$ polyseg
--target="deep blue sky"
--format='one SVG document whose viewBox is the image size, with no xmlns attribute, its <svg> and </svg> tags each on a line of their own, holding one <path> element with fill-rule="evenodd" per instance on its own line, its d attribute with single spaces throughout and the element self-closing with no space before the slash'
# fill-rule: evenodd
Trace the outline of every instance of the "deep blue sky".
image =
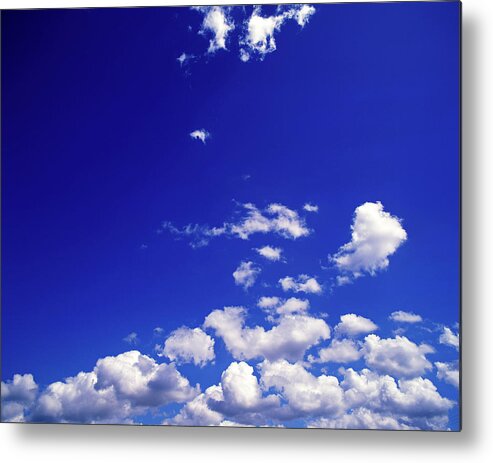
<svg viewBox="0 0 493 463">
<path fill-rule="evenodd" d="M 459 315 L 459 103 L 459 5 L 455 3 L 434 3 L 317 5 L 317 11 L 303 31 L 292 21 L 276 36 L 278 49 L 262 61 L 240 62 L 235 45 L 192 63 L 186 73 L 175 59 L 183 52 L 199 54 L 207 49 L 208 39 L 196 33 L 203 16 L 185 8 L 100 9 L 2 12 L 2 377 L 31 372 L 41 385 L 92 368 L 98 358 L 129 349 L 121 339 L 131 332 L 138 332 L 141 351 L 152 353 L 152 329 L 160 325 L 166 333 L 182 325 L 199 326 L 210 310 L 230 305 L 253 305 L 260 295 L 281 295 L 280 288 L 263 289 L 262 282 L 272 284 L 285 275 L 312 274 L 329 285 L 336 273 L 328 267 L 327 257 L 349 240 L 353 209 L 367 201 L 382 201 L 386 210 L 401 218 L 409 239 L 391 259 L 389 268 L 375 277 L 364 277 L 312 299 L 312 310 L 327 312 L 331 324 L 343 313 L 356 312 L 384 327 L 389 313 L 398 309 L 414 311 L 433 322 L 453 326 Z M 235 207 L 233 200 L 264 206 L 275 201 L 298 210 L 308 201 L 319 205 L 319 213 L 306 216 L 313 235 L 296 241 L 255 235 L 248 241 L 221 238 L 198 250 L 157 230 L 164 219 L 180 226 L 192 223 L 219 225 L 232 217 Z M 242 259 L 258 259 L 252 248 L 267 244 L 283 246 L 288 264 L 265 264 L 258 284 L 247 292 L 234 284 L 231 274 Z M 205 384 L 213 384 L 230 358 L 219 351 L 216 373 L 181 370 Z M 188 137 L 189 131 L 204 127 L 213 135 L 204 145 Z"/>
</svg>

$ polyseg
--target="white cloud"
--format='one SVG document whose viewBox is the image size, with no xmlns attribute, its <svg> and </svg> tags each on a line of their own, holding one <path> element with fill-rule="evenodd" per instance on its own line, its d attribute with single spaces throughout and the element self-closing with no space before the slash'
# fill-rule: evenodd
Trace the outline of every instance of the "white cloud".
<svg viewBox="0 0 493 463">
<path fill-rule="evenodd" d="M 263 326 L 245 327 L 246 310 L 240 307 L 227 307 L 223 310 L 215 310 L 206 317 L 203 327 L 215 329 L 216 335 L 223 339 L 228 350 L 236 360 L 244 360 L 256 358 L 265 358 L 271 360 L 283 358 L 295 361 L 302 358 L 307 349 L 321 341 L 330 337 L 330 330 L 325 321 L 304 315 L 294 315 L 284 316 L 279 319 L 278 324 L 267 330 Z"/>
<path fill-rule="evenodd" d="M 368 202 L 356 208 L 353 223 L 351 227 L 352 233 L 352 238 L 350 242 L 342 246 L 330 259 L 346 279 L 337 284 L 346 284 L 349 278 L 360 278 L 365 272 L 375 276 L 377 271 L 386 269 L 389 264 L 389 259 L 407 238 L 407 234 L 401 224 L 401 220 L 385 211 L 383 205 L 379 202 L 374 203 Z"/>
<path fill-rule="evenodd" d="M 248 289 L 249 287 L 253 286 L 257 278 L 261 271 L 261 269 L 255 266 L 254 262 L 248 261 L 243 261 L 232 274 L 236 285 L 242 286 L 244 289 Z"/>
<path fill-rule="evenodd" d="M 426 344 L 417 345 L 404 336 L 397 336 L 393 338 L 382 339 L 376 335 L 372 334 L 366 337 L 363 347 L 363 353 L 365 361 L 368 367 L 372 368 L 381 373 L 405 378 L 421 376 L 433 367 L 426 357 L 426 354 L 433 353 L 434 349 L 430 346 Z"/>
<path fill-rule="evenodd" d="M 207 139 L 210 138 L 210 133 L 204 129 L 199 129 L 195 130 L 190 133 L 190 137 L 196 140 L 200 140 L 203 144 L 205 144 Z"/>
<path fill-rule="evenodd" d="M 186 327 L 181 327 L 171 333 L 165 342 L 161 354 L 167 357 L 172 361 L 176 361 L 179 363 L 192 363 L 202 367 L 215 358 L 214 347 L 214 340 L 198 327 L 193 329 Z"/>
<path fill-rule="evenodd" d="M 287 276 L 278 280 L 281 286 L 284 291 L 305 292 L 305 293 L 320 294 L 322 291 L 322 287 L 315 278 L 304 274 L 300 274 L 297 279 Z"/>
<path fill-rule="evenodd" d="M 435 366 L 437 369 L 437 378 L 441 379 L 450 384 L 454 385 L 455 387 L 459 387 L 460 372 L 456 363 L 435 362 Z"/>
<path fill-rule="evenodd" d="M 177 59 L 181 67 L 185 66 L 189 61 L 194 59 L 195 57 L 194 55 L 183 52 Z"/>
<path fill-rule="evenodd" d="M 287 239 L 297 239 L 309 235 L 311 232 L 307 227 L 304 219 L 295 211 L 281 204 L 275 203 L 269 204 L 266 209 L 261 210 L 251 203 L 246 203 L 241 205 L 246 212 L 246 215 L 238 221 L 232 222 L 225 222 L 222 226 L 216 227 L 210 227 L 206 225 L 193 224 L 189 224 L 182 228 L 178 228 L 168 221 L 163 222 L 160 231 L 167 230 L 178 238 L 187 237 L 191 239 L 191 246 L 195 248 L 201 247 L 207 245 L 212 238 L 222 236 L 231 236 L 245 240 L 249 239 L 250 236 L 257 233 L 267 234 L 272 233 L 279 235 Z"/>
<path fill-rule="evenodd" d="M 40 396 L 32 415 L 32 421 L 51 422 L 105 423 L 124 423 L 131 416 L 152 407 L 157 407 L 174 402 L 187 402 L 199 393 L 199 386 L 191 387 L 189 381 L 178 372 L 173 364 L 157 364 L 155 360 L 137 351 L 129 351 L 116 356 L 109 356 L 99 360 L 93 371 L 80 373 L 63 381 L 50 384 Z"/>
<path fill-rule="evenodd" d="M 7 422 L 21 422 L 25 421 L 25 416 L 26 412 L 32 405 L 38 393 L 38 386 L 31 374 L 20 375 L 16 373 L 11 381 L 1 382 L 1 420 Z"/>
<path fill-rule="evenodd" d="M 452 401 L 440 396 L 435 386 L 430 380 L 419 377 L 407 380 L 402 379 L 398 381 L 387 375 L 381 376 L 365 368 L 359 373 L 350 368 L 342 371 L 344 378 L 340 385 L 344 390 L 344 398 L 347 409 L 352 410 L 363 408 L 381 414 L 392 417 L 409 426 L 425 429 L 444 429 L 448 421 L 447 412 L 453 405 Z"/>
<path fill-rule="evenodd" d="M 445 326 L 439 338 L 439 342 L 442 344 L 450 346 L 456 348 L 458 351 L 460 343 L 459 338 L 459 334 L 454 333 L 451 329 Z"/>
<path fill-rule="evenodd" d="M 318 212 L 319 208 L 317 205 L 313 205 L 309 203 L 305 203 L 307 204 L 304 204 L 303 209 L 308 212 Z"/>
<path fill-rule="evenodd" d="M 369 319 L 352 313 L 350 314 L 345 314 L 340 317 L 340 322 L 335 328 L 335 332 L 338 334 L 344 334 L 350 336 L 357 336 L 357 335 L 370 333 L 378 329 L 378 326 Z"/>
<path fill-rule="evenodd" d="M 227 9 L 219 6 L 213 6 L 209 7 L 196 7 L 195 9 L 204 13 L 204 18 L 199 32 L 204 35 L 212 35 L 209 44 L 208 53 L 214 53 L 220 49 L 227 50 L 226 42 L 229 34 L 235 27 L 232 19 L 228 17 Z"/>
<path fill-rule="evenodd" d="M 298 416 L 337 415 L 343 411 L 343 392 L 336 377 L 323 375 L 315 376 L 308 372 L 302 365 L 290 363 L 283 359 L 272 362 L 265 360 L 259 366 L 262 387 L 266 390 L 272 388 L 282 394 L 287 403 L 293 418 Z"/>
<path fill-rule="evenodd" d="M 272 247 L 267 245 L 268 246 L 264 246 L 261 248 L 257 248 L 256 251 L 262 256 L 271 261 L 277 261 L 281 260 L 281 256 L 282 250 L 281 248 Z"/>
<path fill-rule="evenodd" d="M 300 218 L 297 212 L 279 203 L 272 203 L 263 211 L 259 210 L 254 204 L 247 203 L 242 206 L 247 212 L 246 217 L 238 223 L 229 224 L 230 233 L 237 236 L 242 239 L 248 239 L 250 235 L 257 233 L 267 233 L 272 232 L 280 235 L 286 238 L 296 239 L 310 234 L 310 230 L 306 227 L 304 219 Z"/>
<path fill-rule="evenodd" d="M 308 300 L 304 299 L 300 299 L 293 297 L 286 299 L 281 299 L 277 297 L 261 297 L 257 304 L 258 307 L 263 309 L 271 315 L 275 314 L 281 315 L 305 314 L 308 310 L 310 305 Z"/>
<path fill-rule="evenodd" d="M 354 362 L 360 359 L 362 355 L 362 353 L 357 343 L 350 339 L 334 339 L 328 347 L 320 349 L 318 353 L 318 358 L 309 357 L 309 361 L 313 363 L 325 363 L 329 362 L 340 363 L 347 363 Z"/>
<path fill-rule="evenodd" d="M 133 332 L 124 337 L 123 340 L 123 341 L 131 345 L 135 345 L 138 344 L 139 341 L 137 333 Z"/>
<path fill-rule="evenodd" d="M 315 13 L 315 8 L 308 5 L 293 5 L 278 14 L 266 17 L 261 15 L 261 6 L 256 6 L 246 24 L 246 32 L 244 36 L 240 41 L 241 48 L 240 51 L 240 59 L 245 62 L 249 60 L 252 56 L 256 56 L 262 60 L 266 54 L 271 53 L 277 49 L 275 35 L 279 31 L 286 20 L 293 19 L 302 27 L 308 22 L 310 16 Z"/>
<path fill-rule="evenodd" d="M 389 319 L 397 322 L 406 323 L 417 323 L 422 321 L 422 317 L 419 315 L 415 314 L 411 312 L 399 311 L 394 311 L 389 317 Z"/>
</svg>

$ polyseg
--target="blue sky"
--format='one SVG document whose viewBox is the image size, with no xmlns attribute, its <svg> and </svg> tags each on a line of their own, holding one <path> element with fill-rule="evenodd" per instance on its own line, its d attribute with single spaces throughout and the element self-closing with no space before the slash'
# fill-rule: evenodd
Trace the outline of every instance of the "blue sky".
<svg viewBox="0 0 493 463">
<path fill-rule="evenodd" d="M 458 390 L 443 373 L 456 371 L 459 309 L 459 3 L 326 4 L 328 5 L 221 9 L 160 8 L 12 11 L 2 13 L 2 374 L 4 403 L 24 419 L 181 424 L 175 414 L 191 403 L 206 402 L 212 422 L 262 425 L 458 429 Z M 62 415 L 71 405 L 48 385 L 93 369 L 104 356 L 134 365 L 135 356 L 114 357 L 135 348 L 158 375 L 186 377 L 191 386 L 180 386 L 180 399 L 142 404 L 133 396 L 119 391 L 111 407 L 133 409 L 128 414 Z M 422 378 L 430 395 L 404 399 L 425 407 L 438 406 L 436 414 L 411 417 L 397 405 L 362 406 L 353 403 L 344 411 L 330 408 L 349 392 L 323 389 L 325 375 L 343 382 L 342 368 L 370 374 L 405 382 Z M 261 350 L 249 354 L 219 334 L 225 320 L 203 323 L 212 311 L 243 306 L 234 316 L 248 327 L 279 328 L 284 320 L 310 321 L 318 334 L 297 358 Z M 296 384 L 269 382 L 271 372 L 280 367 L 286 379 L 298 367 L 315 392 L 331 402 L 309 412 L 294 400 Z M 322 361 L 318 352 L 336 339 L 358 347 L 360 357 L 352 362 Z M 415 370 L 411 375 L 376 362 L 375 345 L 384 358 L 394 347 Z M 320 285 L 320 292 L 284 291 L 280 279 L 308 275 Z M 348 313 L 372 321 L 377 326 L 354 334 L 334 329 Z M 162 347 L 173 331 L 180 327 L 199 328 L 198 339 L 186 331 L 185 347 Z M 286 316 L 275 312 L 290 297 L 310 304 Z M 248 406 L 237 399 L 246 393 L 227 381 L 231 377 L 253 384 Z M 14 374 L 32 374 L 36 383 L 27 395 L 19 392 L 27 383 L 11 381 Z M 397 322 L 388 318 L 397 311 L 420 315 L 420 322 Z M 272 261 L 256 252 L 264 246 L 282 249 L 280 260 Z M 61 413 L 49 415 L 45 405 L 48 399 L 61 402 Z M 102 385 L 114 378 L 102 366 L 94 375 Z M 261 297 L 279 297 L 269 309 L 257 307 Z M 351 241 L 351 224 L 366 237 L 362 243 Z M 197 354 L 195 340 L 202 347 L 213 340 L 213 352 Z M 80 394 L 79 400 L 101 393 L 101 385 Z M 245 262 L 247 277 L 235 279 L 232 275 Z M 221 388 L 219 399 L 206 394 L 209 385 Z M 245 235 L 246 226 L 259 227 L 259 220 L 266 230 Z M 209 134 L 203 141 L 189 135 L 198 130 Z M 403 335 L 417 348 L 399 345 Z M 156 398 L 156 384 L 144 383 Z M 273 36 L 261 36 L 271 26 Z M 349 254 L 349 263 L 336 258 Z"/>
</svg>

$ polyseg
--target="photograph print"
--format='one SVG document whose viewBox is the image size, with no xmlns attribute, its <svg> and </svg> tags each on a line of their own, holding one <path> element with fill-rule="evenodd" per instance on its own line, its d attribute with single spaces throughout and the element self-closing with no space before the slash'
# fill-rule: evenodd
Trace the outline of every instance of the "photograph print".
<svg viewBox="0 0 493 463">
<path fill-rule="evenodd" d="M 1 422 L 189 426 L 449 431 L 461 430 L 460 373 L 460 1 L 12 10 L 1 11 Z"/>
</svg>

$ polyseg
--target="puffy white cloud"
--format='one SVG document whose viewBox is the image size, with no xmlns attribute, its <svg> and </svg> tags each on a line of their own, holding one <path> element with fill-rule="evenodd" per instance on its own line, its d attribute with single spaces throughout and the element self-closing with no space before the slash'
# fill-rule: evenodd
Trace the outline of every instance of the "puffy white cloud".
<svg viewBox="0 0 493 463">
<path fill-rule="evenodd" d="M 227 307 L 223 310 L 215 310 L 206 317 L 203 327 L 214 329 L 217 335 L 223 339 L 228 350 L 236 360 L 244 360 L 256 358 L 265 358 L 271 360 L 275 360 L 283 358 L 295 361 L 302 358 L 307 349 L 330 336 L 330 329 L 325 321 L 304 315 L 294 315 L 284 316 L 279 319 L 278 324 L 267 330 L 263 326 L 245 327 L 246 310 L 240 307 Z"/>
<path fill-rule="evenodd" d="M 438 379 L 441 379 L 450 384 L 454 385 L 455 387 L 459 387 L 460 378 L 460 374 L 457 363 L 434 362 L 437 369 L 437 375 Z"/>
<path fill-rule="evenodd" d="M 264 309 L 268 313 L 272 315 L 274 314 L 282 315 L 303 314 L 307 312 L 310 305 L 308 300 L 304 299 L 300 299 L 293 297 L 286 299 L 281 299 L 277 297 L 261 297 L 257 304 L 258 307 Z"/>
<path fill-rule="evenodd" d="M 165 424 L 199 425 L 208 426 L 212 425 L 221 426 L 241 426 L 254 424 L 261 424 L 265 422 L 270 410 L 279 407 L 279 398 L 274 395 L 268 395 L 264 397 L 252 367 L 244 362 L 232 362 L 222 374 L 220 384 L 208 388 L 205 392 L 186 404 L 174 418 L 165 422 Z"/>
<path fill-rule="evenodd" d="M 99 360 L 93 371 L 80 373 L 63 381 L 50 384 L 40 396 L 33 411 L 31 419 L 35 421 L 48 422 L 103 423 L 116 423 L 127 422 L 132 415 L 143 412 L 150 407 L 158 407 L 173 402 L 188 402 L 200 392 L 199 386 L 191 387 L 189 381 L 178 372 L 173 364 L 157 364 L 155 360 L 137 351 L 129 351 L 116 356 L 109 356 Z"/>
<path fill-rule="evenodd" d="M 295 211 L 281 204 L 275 203 L 268 205 L 266 209 L 261 210 L 251 203 L 246 203 L 241 205 L 246 212 L 245 216 L 234 222 L 225 222 L 222 226 L 216 227 L 210 227 L 205 225 L 193 224 L 189 224 L 182 228 L 178 228 L 168 221 L 163 221 L 159 232 L 166 230 L 179 238 L 186 237 L 191 239 L 191 246 L 195 248 L 201 247 L 207 245 L 212 238 L 222 236 L 231 236 L 245 240 L 249 239 L 251 235 L 259 233 L 273 233 L 288 239 L 297 239 L 309 235 L 311 232 L 307 227 L 304 219 Z"/>
<path fill-rule="evenodd" d="M 214 347 L 215 341 L 207 334 L 199 328 L 192 329 L 187 327 L 181 327 L 171 333 L 165 342 L 161 354 L 167 357 L 172 361 L 180 363 L 192 363 L 202 367 L 215 358 Z"/>
<path fill-rule="evenodd" d="M 302 292 L 316 294 L 320 294 L 322 291 L 322 287 L 315 278 L 304 274 L 300 274 L 297 279 L 289 276 L 280 279 L 279 282 L 283 290 L 286 291 Z"/>
<path fill-rule="evenodd" d="M 281 260 L 281 257 L 282 249 L 280 248 L 268 246 L 264 246 L 261 248 L 257 248 L 256 251 L 262 256 L 271 261 L 277 261 Z"/>
<path fill-rule="evenodd" d="M 240 50 L 240 59 L 245 62 L 249 60 L 252 56 L 256 56 L 262 59 L 268 54 L 276 50 L 276 46 L 275 33 L 279 32 L 286 20 L 293 19 L 302 27 L 308 22 L 310 16 L 315 13 L 315 8 L 308 5 L 293 5 L 283 11 L 278 10 L 278 14 L 266 17 L 261 15 L 261 6 L 255 7 L 250 18 L 247 20 L 245 36 L 240 40 L 241 49 Z"/>
<path fill-rule="evenodd" d="M 342 246 L 330 259 L 336 266 L 345 278 L 337 284 L 347 284 L 350 278 L 360 278 L 365 272 L 375 276 L 377 271 L 385 269 L 389 266 L 389 259 L 407 238 L 407 234 L 401 224 L 401 220 L 385 211 L 383 205 L 379 202 L 374 203 L 368 202 L 356 208 L 353 223 L 351 227 L 352 233 L 352 238 L 350 242 Z"/>
<path fill-rule="evenodd" d="M 170 420 L 166 420 L 163 424 L 169 424 L 195 426 L 216 426 L 220 425 L 224 418 L 222 414 L 209 408 L 208 401 L 211 399 L 216 402 L 220 402 L 224 400 L 222 388 L 220 385 L 213 385 L 189 402 L 184 405 L 177 415 Z"/>
<path fill-rule="evenodd" d="M 300 364 L 293 364 L 283 359 L 272 362 L 265 360 L 259 366 L 262 387 L 266 390 L 273 389 L 280 392 L 287 402 L 289 409 L 288 416 L 294 417 L 298 416 L 339 415 L 344 409 L 343 392 L 336 377 L 324 375 L 315 376 L 310 373 Z"/>
<path fill-rule="evenodd" d="M 354 409 L 362 408 L 393 417 L 406 425 L 426 429 L 441 429 L 445 427 L 448 421 L 447 412 L 455 404 L 448 399 L 441 396 L 434 385 L 430 380 L 419 377 L 407 380 L 402 379 L 398 381 L 387 375 L 381 376 L 367 369 L 357 372 L 352 369 L 342 370 L 345 379 L 340 384 L 344 391 L 344 398 L 347 409 Z"/>
<path fill-rule="evenodd" d="M 206 35 L 212 35 L 209 44 L 208 53 L 214 53 L 220 49 L 227 50 L 226 43 L 229 33 L 235 28 L 232 19 L 227 15 L 227 8 L 219 6 L 212 6 L 208 7 L 196 7 L 195 9 L 203 13 L 204 17 L 199 33 Z"/>
<path fill-rule="evenodd" d="M 319 208 L 317 205 L 314 205 L 310 203 L 305 203 L 303 207 L 304 210 L 308 212 L 318 212 Z"/>
<path fill-rule="evenodd" d="M 309 357 L 309 361 L 315 363 L 325 363 L 329 362 L 340 363 L 348 363 L 356 361 L 360 359 L 362 355 L 361 349 L 357 343 L 350 339 L 334 339 L 328 347 L 319 350 L 317 358 L 313 357 Z"/>
<path fill-rule="evenodd" d="M 397 336 L 393 338 L 382 339 L 376 335 L 372 334 L 366 337 L 363 347 L 363 354 L 367 366 L 376 370 L 381 373 L 388 374 L 399 377 L 415 377 L 423 375 L 426 371 L 432 368 L 431 363 L 426 359 L 426 354 L 433 353 L 434 349 L 430 346 L 426 344 L 417 345 L 404 336 Z"/>
<path fill-rule="evenodd" d="M 399 421 L 399 419 L 393 416 L 385 415 L 362 407 L 336 418 L 321 418 L 311 421 L 307 427 L 316 428 L 343 429 L 362 429 L 395 430 L 411 430 L 420 429 L 405 424 Z"/>
<path fill-rule="evenodd" d="M 417 323 L 422 321 L 422 317 L 419 315 L 415 314 L 411 312 L 399 311 L 393 311 L 389 317 L 389 319 L 397 322 L 406 323 Z"/>
<path fill-rule="evenodd" d="M 460 343 L 459 338 L 459 334 L 454 333 L 451 329 L 445 326 L 442 331 L 442 332 L 439 338 L 439 342 L 442 344 L 450 346 L 456 348 L 458 351 Z"/>
<path fill-rule="evenodd" d="M 357 336 L 357 335 L 370 333 L 378 329 L 378 326 L 369 319 L 352 313 L 350 314 L 345 314 L 340 317 L 340 322 L 335 328 L 335 332 L 340 335 Z"/>
<path fill-rule="evenodd" d="M 2 421 L 9 422 L 21 422 L 25 420 L 25 413 L 33 404 L 38 392 L 38 386 L 31 374 L 20 375 L 16 373 L 11 381 L 1 382 L 1 415 Z"/>
<path fill-rule="evenodd" d="M 210 133 L 204 129 L 199 129 L 195 130 L 190 133 L 190 137 L 196 140 L 200 140 L 203 144 L 205 144 L 207 139 L 210 137 Z"/>
<path fill-rule="evenodd" d="M 249 287 L 253 286 L 257 278 L 261 271 L 261 269 L 255 266 L 254 262 L 248 261 L 243 261 L 232 274 L 236 285 L 242 286 L 244 289 L 248 289 Z"/>
</svg>

